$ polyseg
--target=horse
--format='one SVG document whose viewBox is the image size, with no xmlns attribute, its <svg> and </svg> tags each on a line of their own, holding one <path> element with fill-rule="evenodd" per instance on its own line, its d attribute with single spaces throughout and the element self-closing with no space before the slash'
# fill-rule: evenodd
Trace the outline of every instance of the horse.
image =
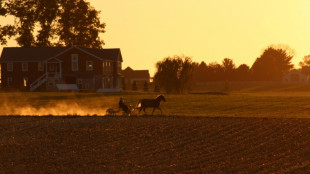
<svg viewBox="0 0 310 174">
<path fill-rule="evenodd" d="M 166 101 L 165 97 L 162 95 L 160 95 L 158 96 L 154 99 L 143 99 L 139 100 L 139 101 L 136 106 L 137 109 L 139 109 L 139 115 L 141 111 L 143 108 L 144 113 L 146 114 L 146 113 L 145 109 L 149 107 L 153 108 L 152 116 L 156 108 L 161 111 L 161 115 L 162 114 L 162 110 L 159 107 L 161 100 Z"/>
</svg>

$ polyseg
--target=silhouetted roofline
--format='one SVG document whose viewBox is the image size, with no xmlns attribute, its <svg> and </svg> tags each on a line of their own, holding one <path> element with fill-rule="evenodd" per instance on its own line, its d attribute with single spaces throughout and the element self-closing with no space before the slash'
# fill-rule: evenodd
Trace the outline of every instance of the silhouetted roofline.
<svg viewBox="0 0 310 174">
<path fill-rule="evenodd" d="M 100 59 L 100 60 L 123 61 L 120 49 L 119 48 L 103 49 L 86 48 L 78 46 L 72 46 L 68 47 L 4 47 L 0 58 L 0 62 L 24 62 L 35 61 L 33 62 L 40 61 L 45 61 L 52 58 L 56 58 L 62 54 L 63 54 L 68 51 L 75 48 L 93 57 Z"/>
</svg>

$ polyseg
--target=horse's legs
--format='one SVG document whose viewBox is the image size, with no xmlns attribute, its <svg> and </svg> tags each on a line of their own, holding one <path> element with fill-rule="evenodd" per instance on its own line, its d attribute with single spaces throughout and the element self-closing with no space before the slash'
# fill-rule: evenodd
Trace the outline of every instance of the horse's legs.
<svg viewBox="0 0 310 174">
<path fill-rule="evenodd" d="M 162 111 L 158 106 L 157 109 L 159 109 L 161 111 L 161 115 L 162 115 Z"/>
<path fill-rule="evenodd" d="M 139 115 L 142 109 L 141 107 L 139 110 Z"/>
<path fill-rule="evenodd" d="M 152 114 L 152 116 L 156 108 L 154 106 Z"/>
<path fill-rule="evenodd" d="M 146 115 L 146 113 L 145 109 L 146 109 L 144 106 L 143 110 Z"/>
</svg>

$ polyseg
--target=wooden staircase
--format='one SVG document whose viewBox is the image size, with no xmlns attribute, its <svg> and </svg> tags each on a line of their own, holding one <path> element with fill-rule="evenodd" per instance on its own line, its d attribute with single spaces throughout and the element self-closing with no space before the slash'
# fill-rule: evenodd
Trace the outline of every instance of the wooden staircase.
<svg viewBox="0 0 310 174">
<path fill-rule="evenodd" d="M 43 84 L 43 83 L 47 81 L 48 73 L 46 73 L 41 76 L 35 81 L 31 84 L 30 85 L 30 91 L 33 91 Z"/>
</svg>

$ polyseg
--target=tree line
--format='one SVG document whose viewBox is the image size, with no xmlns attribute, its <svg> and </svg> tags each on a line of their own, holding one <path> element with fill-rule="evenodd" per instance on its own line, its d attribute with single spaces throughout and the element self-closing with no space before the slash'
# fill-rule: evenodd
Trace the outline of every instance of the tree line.
<svg viewBox="0 0 310 174">
<path fill-rule="evenodd" d="M 167 57 L 156 63 L 156 72 L 154 76 L 154 83 L 158 85 L 168 93 L 182 93 L 184 90 L 189 88 L 192 83 L 199 82 L 229 81 L 281 81 L 284 74 L 287 73 L 295 67 L 291 62 L 295 52 L 287 46 L 279 45 L 271 45 L 265 49 L 259 57 L 255 61 L 251 67 L 245 64 L 242 64 L 237 67 L 231 58 L 224 58 L 221 63 L 214 62 L 207 64 L 203 61 L 201 63 L 193 62 L 190 57 L 184 56 Z M 310 55 L 304 57 L 302 61 L 299 64 L 301 67 L 300 71 L 310 76 Z"/>
</svg>

